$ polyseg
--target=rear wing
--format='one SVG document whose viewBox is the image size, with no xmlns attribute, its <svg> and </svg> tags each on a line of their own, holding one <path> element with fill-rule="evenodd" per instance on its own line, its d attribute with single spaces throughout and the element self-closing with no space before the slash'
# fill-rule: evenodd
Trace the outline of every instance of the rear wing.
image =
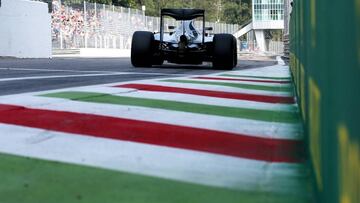
<svg viewBox="0 0 360 203">
<path fill-rule="evenodd" d="M 163 16 L 169 16 L 175 19 L 176 20 L 190 20 L 200 17 L 204 18 L 203 19 L 203 31 L 202 36 L 203 34 L 202 40 L 202 44 L 204 44 L 205 32 L 205 10 L 201 9 L 161 9 L 160 20 L 160 44 L 162 44 L 163 40 L 164 26 L 163 28 L 164 24 Z M 162 49 L 162 46 L 160 46 L 160 49 Z"/>
<path fill-rule="evenodd" d="M 169 16 L 177 20 L 191 20 L 198 17 L 204 17 L 205 13 L 206 12 L 202 9 L 162 9 L 161 12 L 161 16 L 165 16 L 163 15 Z"/>
</svg>

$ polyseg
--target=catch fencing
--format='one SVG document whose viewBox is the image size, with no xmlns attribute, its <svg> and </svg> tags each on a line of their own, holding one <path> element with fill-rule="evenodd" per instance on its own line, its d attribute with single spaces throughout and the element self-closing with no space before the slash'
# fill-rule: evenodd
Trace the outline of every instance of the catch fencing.
<svg viewBox="0 0 360 203">
<path fill-rule="evenodd" d="M 53 49 L 68 49 L 91 48 L 102 48 L 129 49 L 131 45 L 132 34 L 136 31 L 145 31 L 158 32 L 160 27 L 160 17 L 145 16 L 144 12 L 140 10 L 109 5 L 84 2 L 78 3 L 66 4 L 62 3 L 58 0 L 53 0 L 52 15 L 52 37 Z M 233 33 L 238 30 L 238 25 L 218 23 L 206 22 L 206 27 L 213 27 L 213 33 Z M 175 20 L 166 18 L 164 23 L 166 30 L 169 25 L 175 25 Z"/>
</svg>

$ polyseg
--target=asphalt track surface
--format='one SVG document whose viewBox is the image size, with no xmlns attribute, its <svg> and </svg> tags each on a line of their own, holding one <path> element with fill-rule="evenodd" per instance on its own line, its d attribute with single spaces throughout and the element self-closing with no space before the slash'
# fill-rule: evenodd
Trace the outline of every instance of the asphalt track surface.
<svg viewBox="0 0 360 203">
<path fill-rule="evenodd" d="M 0 58 L 0 95 L 8 95 L 22 93 L 81 86 L 120 82 L 132 81 L 146 79 L 163 78 L 192 75 L 202 75 L 220 72 L 223 70 L 216 70 L 212 69 L 211 64 L 205 64 L 200 66 L 165 64 L 162 66 L 157 66 L 150 68 L 133 68 L 129 58 L 65 58 L 43 59 L 24 59 Z M 242 60 L 241 56 L 238 65 L 234 70 L 250 69 L 259 67 L 263 67 L 273 65 L 277 63 L 275 59 L 271 60 Z"/>
</svg>

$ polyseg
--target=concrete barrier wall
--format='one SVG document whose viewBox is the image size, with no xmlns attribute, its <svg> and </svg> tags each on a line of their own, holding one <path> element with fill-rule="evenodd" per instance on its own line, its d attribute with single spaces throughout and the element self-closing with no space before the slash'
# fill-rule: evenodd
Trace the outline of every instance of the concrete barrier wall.
<svg viewBox="0 0 360 203">
<path fill-rule="evenodd" d="M 290 58 L 293 77 L 296 84 L 296 89 L 307 134 L 307 140 L 315 182 L 314 186 L 317 196 L 317 203 L 360 203 L 360 197 L 360 106 L 360 0 L 339 1 L 327 0 L 294 0 L 290 22 Z"/>
<path fill-rule="evenodd" d="M 80 49 L 80 56 L 83 57 L 130 57 L 131 55 L 131 50 L 129 49 L 103 49 L 87 48 L 83 48 L 85 49 Z"/>
<path fill-rule="evenodd" d="M 0 56 L 4 56 L 24 58 L 50 58 L 52 49 L 51 40 L 51 16 L 48 12 L 48 5 L 45 3 L 22 0 L 3 0 L 0 9 Z"/>
</svg>

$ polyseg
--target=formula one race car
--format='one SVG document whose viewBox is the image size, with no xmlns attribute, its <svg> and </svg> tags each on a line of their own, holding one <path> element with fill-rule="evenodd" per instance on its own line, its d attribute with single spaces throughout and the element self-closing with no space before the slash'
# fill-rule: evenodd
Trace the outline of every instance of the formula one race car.
<svg viewBox="0 0 360 203">
<path fill-rule="evenodd" d="M 237 45 L 236 38 L 230 34 L 216 34 L 212 35 L 205 32 L 213 30 L 211 27 L 205 27 L 205 12 L 201 9 L 162 9 L 160 20 L 160 31 L 155 33 L 144 31 L 138 31 L 133 34 L 131 53 L 131 62 L 134 67 L 150 67 L 153 65 L 162 65 L 165 59 L 168 63 L 187 64 L 201 64 L 205 61 L 212 62 L 214 68 L 230 70 L 234 68 L 237 64 Z M 171 25 L 167 27 L 168 32 L 165 32 L 164 25 L 164 20 L 170 18 L 174 18 L 177 27 Z M 202 21 L 194 21 L 198 18 L 202 18 Z"/>
</svg>

